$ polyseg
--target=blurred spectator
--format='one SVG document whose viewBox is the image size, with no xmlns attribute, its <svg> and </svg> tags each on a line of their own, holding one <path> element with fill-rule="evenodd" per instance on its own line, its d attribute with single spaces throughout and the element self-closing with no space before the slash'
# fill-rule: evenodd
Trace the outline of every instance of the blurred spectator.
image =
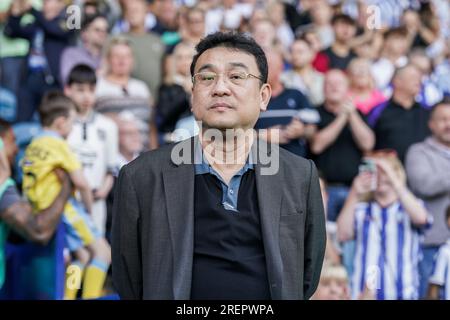
<svg viewBox="0 0 450 320">
<path fill-rule="evenodd" d="M 171 135 L 175 129 L 177 122 L 181 119 L 191 115 L 190 106 L 190 97 L 192 89 L 192 79 L 190 73 L 190 64 L 195 53 L 195 49 L 191 44 L 182 42 L 178 44 L 175 48 L 171 62 L 170 68 L 159 91 L 159 100 L 156 109 L 156 119 L 158 126 L 159 132 L 162 136 L 164 142 L 173 142 Z"/>
<path fill-rule="evenodd" d="M 383 42 L 383 38 L 380 30 L 380 26 L 376 26 L 376 17 L 368 2 L 358 1 L 357 5 L 358 9 L 358 13 L 356 18 L 357 28 L 356 36 L 350 40 L 350 44 L 355 53 L 362 58 L 373 60 L 378 57 Z"/>
<path fill-rule="evenodd" d="M 271 50 L 275 49 L 281 52 L 284 52 L 283 48 L 276 35 L 276 30 L 271 21 L 265 18 L 260 20 L 255 20 L 251 26 L 251 35 L 260 46 L 265 50 Z"/>
<path fill-rule="evenodd" d="M 174 44 L 179 41 L 179 36 L 178 32 L 179 24 L 179 13 L 177 10 L 177 6 L 174 0 L 153 0 L 150 4 L 150 10 L 154 15 L 156 19 L 156 25 L 150 30 L 161 36 L 161 40 L 164 44 L 169 46 Z"/>
<path fill-rule="evenodd" d="M 104 46 L 108 35 L 108 22 L 105 17 L 98 15 L 93 16 L 87 16 L 84 21 L 81 30 L 81 44 L 78 46 L 69 47 L 64 50 L 62 54 L 60 63 L 61 77 L 61 83 L 65 85 L 70 72 L 75 65 L 84 64 L 89 66 L 95 70 L 99 70 Z"/>
<path fill-rule="evenodd" d="M 307 150 L 306 146 L 307 140 L 311 138 L 315 131 L 315 125 L 320 120 L 318 112 L 311 106 L 307 98 L 298 90 L 285 88 L 281 81 L 280 77 L 283 70 L 283 60 L 281 54 L 275 51 L 268 51 L 266 54 L 269 68 L 268 81 L 272 89 L 272 94 L 268 105 L 266 111 L 261 113 L 259 119 L 255 125 L 255 129 L 268 129 L 268 135 L 261 131 L 261 138 L 277 143 L 282 147 L 297 155 L 305 157 Z M 277 140 L 271 135 L 276 135 Z"/>
<path fill-rule="evenodd" d="M 450 237 L 446 243 L 441 246 L 437 255 L 436 261 L 433 272 L 429 281 L 428 299 L 439 299 L 450 300 L 450 274 L 448 271 L 450 267 Z M 450 229 L 450 205 L 446 211 L 446 224 L 448 229 Z M 441 295 L 441 289 L 444 292 Z"/>
<path fill-rule="evenodd" d="M 284 72 L 281 76 L 282 81 L 286 88 L 291 88 L 299 90 L 308 98 L 312 105 L 317 106 L 323 103 L 324 99 L 323 92 L 324 75 L 314 69 L 312 63 L 316 53 L 309 42 L 304 38 L 300 38 L 295 40 L 290 49 L 291 61 L 293 68 L 294 69 Z"/>
<path fill-rule="evenodd" d="M 449 97 L 450 95 L 450 37 L 447 41 L 447 44 L 443 53 L 440 57 L 435 59 L 435 67 L 431 77 L 434 81 L 437 86 L 444 96 Z"/>
<path fill-rule="evenodd" d="M 426 55 L 425 50 L 419 48 L 415 48 L 409 55 L 409 62 L 417 67 L 422 73 L 421 90 L 419 94 L 416 98 L 416 100 L 421 106 L 429 109 L 437 103 L 443 98 L 443 94 L 437 86 L 431 77 L 433 69 L 432 62 L 430 58 Z"/>
<path fill-rule="evenodd" d="M 271 0 L 267 5 L 267 12 L 269 20 L 270 20 L 275 28 L 276 37 L 281 44 L 285 52 L 287 52 L 292 43 L 294 39 L 294 34 L 292 30 L 287 22 L 285 18 L 285 12 L 284 3 L 279 0 Z"/>
<path fill-rule="evenodd" d="M 426 25 L 424 25 L 418 12 L 412 9 L 408 9 L 403 13 L 402 20 L 403 25 L 406 27 L 407 33 L 407 38 L 412 48 L 417 47 L 426 47 L 434 41 L 436 36 L 432 30 L 428 29 Z"/>
<path fill-rule="evenodd" d="M 19 93 L 20 86 L 25 76 L 27 56 L 29 49 L 29 43 L 27 40 L 18 38 L 10 38 L 4 34 L 4 28 L 8 20 L 9 12 L 13 0 L 4 0 L 0 2 L 0 70 L 4 70 L 0 74 L 0 85 L 6 89 L 10 90 L 16 97 Z M 29 14 L 25 14 L 21 19 L 21 23 L 25 23 L 31 17 Z M 35 8 L 39 7 L 39 0 L 35 0 L 31 2 Z"/>
<path fill-rule="evenodd" d="M 317 33 L 321 43 L 324 48 L 328 48 L 334 44 L 335 38 L 333 27 L 331 25 L 331 21 L 333 17 L 333 11 L 330 5 L 324 0 L 320 0 L 315 3 L 311 8 L 310 13 L 313 25 Z"/>
<path fill-rule="evenodd" d="M 445 100 L 435 106 L 432 110 L 428 124 L 430 128 L 432 135 L 422 142 L 412 145 L 407 154 L 406 159 L 406 168 L 408 176 L 408 181 L 412 191 L 419 197 L 424 200 L 428 209 L 433 216 L 435 222 L 430 230 L 427 230 L 423 242 L 423 257 L 419 265 L 421 278 L 421 297 L 425 297 L 427 291 L 428 279 L 430 277 L 435 260 L 435 256 L 440 246 L 444 244 L 450 236 L 450 231 L 444 223 L 442 223 L 445 219 L 445 212 L 450 203 L 450 100 Z"/>
<path fill-rule="evenodd" d="M 328 200 L 327 185 L 325 180 L 321 177 L 319 177 L 320 186 L 326 222 L 327 241 L 325 255 L 325 260 L 335 264 L 340 264 L 340 250 L 338 241 L 337 236 L 337 227 L 336 223 L 327 219 L 327 208 Z"/>
<path fill-rule="evenodd" d="M 129 31 L 121 36 L 129 41 L 133 53 L 134 67 L 132 76 L 145 82 L 150 91 L 155 102 L 157 99 L 158 89 L 161 82 L 161 69 L 162 59 L 165 49 L 165 47 L 158 35 L 152 32 L 147 32 L 145 28 L 145 13 L 146 5 L 145 0 L 132 0 L 126 7 L 125 18 L 130 27 Z"/>
<path fill-rule="evenodd" d="M 397 28 L 393 29 L 389 29 L 384 35 L 384 41 L 380 57 L 372 66 L 372 73 L 375 79 L 377 88 L 384 91 L 389 85 L 394 74 L 395 69 L 405 66 L 408 61 L 406 55 L 409 48 L 409 44 L 407 38 L 407 32 L 405 28 Z"/>
<path fill-rule="evenodd" d="M 122 16 L 115 22 L 111 31 L 111 35 L 115 36 L 119 34 L 126 33 L 130 30 L 129 22 L 124 18 L 124 14 L 126 11 L 128 5 L 133 3 L 133 0 L 118 0 L 120 7 L 120 12 Z M 148 9 L 152 6 L 148 5 L 145 10 L 145 27 L 146 31 L 151 31 L 156 28 L 157 22 L 155 15 Z"/>
<path fill-rule="evenodd" d="M 342 241 L 356 238 L 356 250 L 354 258 L 354 269 L 352 279 L 352 296 L 355 300 L 367 287 L 376 294 L 376 299 L 381 300 L 419 299 L 418 274 L 418 263 L 420 251 L 419 244 L 420 232 L 429 225 L 432 220 L 425 208 L 424 204 L 409 191 L 406 186 L 406 176 L 400 161 L 392 151 L 376 151 L 367 157 L 374 165 L 371 170 L 362 172 L 355 178 L 348 198 L 338 220 L 338 230 Z"/>
<path fill-rule="evenodd" d="M 180 28 L 181 38 L 180 42 L 190 43 L 194 46 L 206 35 L 205 20 L 205 12 L 201 8 L 197 7 L 193 7 L 187 9 L 184 15 L 185 19 L 185 24 L 184 28 Z"/>
<path fill-rule="evenodd" d="M 50 92 L 45 95 L 39 109 L 40 121 L 44 130 L 36 136 L 27 148 L 22 166 L 24 172 L 23 187 L 24 194 L 32 205 L 33 211 L 37 213 L 47 207 L 57 196 L 58 192 L 61 188 L 61 184 L 53 172 L 57 168 L 61 168 L 69 174 L 71 181 L 80 194 L 81 202 L 73 194 L 66 203 L 64 207 L 63 221 L 65 229 L 65 239 L 67 246 L 76 259 L 72 265 L 79 270 L 80 276 L 85 268 L 82 297 L 86 299 L 97 298 L 102 295 L 102 290 L 107 271 L 111 262 L 110 248 L 105 239 L 98 234 L 89 215 L 92 211 L 92 192 L 82 170 L 81 164 L 74 153 L 70 149 L 66 140 L 72 129 L 72 125 L 76 114 L 76 104 L 60 92 Z M 75 300 L 78 287 L 70 285 L 70 280 L 65 285 L 65 299 Z"/>
<path fill-rule="evenodd" d="M 116 120 L 119 130 L 119 152 L 118 163 L 120 168 L 124 165 L 130 162 L 136 158 L 143 150 L 143 145 L 142 138 L 140 134 L 138 126 L 136 124 L 137 120 L 133 114 L 127 111 L 122 111 L 118 116 L 115 120 Z"/>
<path fill-rule="evenodd" d="M 345 268 L 341 265 L 325 261 L 322 270 L 318 287 L 315 293 L 311 298 L 311 300 L 350 300 L 350 291 L 348 277 Z"/>
<path fill-rule="evenodd" d="M 64 0 L 43 0 L 42 12 L 32 8 L 27 0 L 21 0 L 12 2 L 9 18 L 4 33 L 10 37 L 18 37 L 26 39 L 30 42 L 30 49 L 28 57 L 28 76 L 19 96 L 19 104 L 18 121 L 27 121 L 31 119 L 45 92 L 53 88 L 60 87 L 59 76 L 60 78 L 60 57 L 65 47 L 69 45 L 73 31 L 69 29 L 66 23 L 65 9 L 66 3 Z M 26 24 L 21 23 L 22 18 L 26 13 L 30 13 L 34 18 L 34 22 Z"/>
<path fill-rule="evenodd" d="M 132 112 L 138 120 L 139 127 L 144 140 L 144 147 L 153 149 L 158 145 L 157 140 L 157 132 L 155 126 L 150 121 L 152 118 L 152 97 L 145 83 L 143 81 L 130 77 L 134 62 L 132 50 L 129 41 L 122 37 L 115 37 L 110 42 L 106 50 L 106 56 L 105 56 L 107 68 L 105 76 L 98 79 L 96 90 L 96 95 L 97 99 L 96 106 L 97 111 L 112 117 L 125 110 Z"/>
<path fill-rule="evenodd" d="M 318 125 L 319 131 L 312 137 L 311 150 L 315 157 L 315 162 L 327 181 L 329 198 L 328 207 L 328 220 L 335 221 L 344 203 L 353 179 L 357 174 L 362 153 L 372 150 L 374 143 L 374 135 L 365 121 L 364 117 L 347 98 L 348 80 L 344 73 L 339 70 L 331 70 L 326 74 L 324 83 L 325 100 L 324 104 L 318 108 L 321 120 Z"/>
<path fill-rule="evenodd" d="M 422 141 L 428 136 L 430 132 L 427 124 L 429 115 L 429 111 L 420 106 L 414 99 L 420 91 L 422 73 L 413 65 L 410 64 L 397 70 L 393 77 L 393 95 L 390 100 L 374 108 L 368 116 L 369 122 L 375 132 L 376 138 L 376 142 L 375 149 L 394 149 L 397 153 L 403 163 L 407 149 L 413 144 Z"/>
<path fill-rule="evenodd" d="M 37 213 L 33 212 L 29 203 L 23 200 L 12 179 L 9 178 L 11 161 L 17 151 L 17 147 L 14 140 L 14 134 L 11 126 L 6 122 L 0 120 L 0 227 L 0 290 L 5 282 L 6 256 L 6 241 L 11 230 L 15 232 L 28 240 L 42 245 L 46 245 L 52 237 L 60 222 L 61 215 L 64 206 L 72 190 L 69 178 L 61 169 L 55 172 L 60 180 L 62 186 L 60 191 L 53 202 L 44 210 Z"/>
<path fill-rule="evenodd" d="M 243 19 L 250 19 L 253 12 L 253 5 L 250 3 L 240 3 L 236 0 L 223 0 L 219 1 L 207 1 L 211 3 L 206 13 L 206 33 L 210 34 L 220 30 L 237 30 L 241 24 Z"/>
<path fill-rule="evenodd" d="M 108 21 L 108 25 L 113 26 L 116 21 L 120 18 L 121 13 L 121 9 L 120 4 L 121 0 L 73 0 L 72 3 L 81 7 L 82 7 L 82 16 L 86 17 L 87 16 L 93 16 L 100 15 L 105 17 Z"/>
<path fill-rule="evenodd" d="M 116 124 L 111 120 L 93 110 L 95 103 L 95 96 L 96 78 L 95 71 L 90 67 L 86 65 L 78 65 L 73 68 L 68 77 L 67 84 L 64 89 L 65 94 L 74 101 L 77 106 L 77 115 L 71 132 L 67 140 L 70 147 L 74 151 L 82 165 L 84 174 L 93 193 L 94 200 L 91 215 L 97 229 L 103 237 L 105 235 L 106 213 L 106 205 L 105 200 L 111 189 L 114 181 L 113 176 L 117 174 L 118 142 L 118 130 Z"/>
<path fill-rule="evenodd" d="M 333 17 L 332 24 L 335 36 L 335 41 L 331 46 L 318 54 L 313 64 L 316 69 L 321 72 L 325 72 L 331 69 L 338 69 L 345 70 L 350 62 L 356 55 L 351 49 L 349 42 L 356 34 L 356 22 L 350 17 L 346 15 L 340 14 Z"/>
<path fill-rule="evenodd" d="M 356 58 L 350 62 L 347 71 L 349 77 L 350 85 L 348 93 L 349 98 L 360 112 L 364 115 L 366 115 L 376 106 L 387 100 L 383 93 L 375 87 L 375 82 L 370 69 L 371 65 L 369 60 L 361 58 Z"/>
</svg>

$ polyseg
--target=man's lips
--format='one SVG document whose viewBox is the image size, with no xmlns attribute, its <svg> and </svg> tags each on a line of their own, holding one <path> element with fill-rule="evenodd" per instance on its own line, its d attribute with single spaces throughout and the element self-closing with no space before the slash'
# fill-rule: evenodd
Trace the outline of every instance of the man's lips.
<svg viewBox="0 0 450 320">
<path fill-rule="evenodd" d="M 229 104 L 223 103 L 216 103 L 212 105 L 208 108 L 211 110 L 224 111 L 222 110 L 232 109 L 232 108 Z"/>
</svg>

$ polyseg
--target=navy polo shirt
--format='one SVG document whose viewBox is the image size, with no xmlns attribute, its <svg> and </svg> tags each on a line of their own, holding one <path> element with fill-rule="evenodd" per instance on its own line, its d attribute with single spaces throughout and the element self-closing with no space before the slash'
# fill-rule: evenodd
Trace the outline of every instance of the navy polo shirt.
<svg viewBox="0 0 450 320">
<path fill-rule="evenodd" d="M 220 182 L 222 190 L 222 205 L 226 210 L 237 211 L 238 193 L 240 186 L 243 174 L 249 170 L 254 168 L 252 152 L 249 153 L 248 159 L 244 165 L 244 167 L 235 174 L 230 181 L 229 185 L 226 184 L 222 178 L 209 164 L 207 160 L 203 155 L 201 147 L 198 144 L 195 148 L 195 174 L 200 175 L 208 173 L 216 177 Z"/>
<path fill-rule="evenodd" d="M 210 299 L 253 299 L 264 300 L 271 299 L 260 220 L 260 215 L 257 196 L 254 166 L 251 161 L 251 153 L 242 169 L 231 179 L 230 184 L 226 185 L 218 173 L 201 156 L 201 152 L 195 151 L 196 158 L 201 157 L 203 161 L 195 162 L 194 203 L 194 250 L 192 274 L 191 299 L 197 300 Z"/>
</svg>

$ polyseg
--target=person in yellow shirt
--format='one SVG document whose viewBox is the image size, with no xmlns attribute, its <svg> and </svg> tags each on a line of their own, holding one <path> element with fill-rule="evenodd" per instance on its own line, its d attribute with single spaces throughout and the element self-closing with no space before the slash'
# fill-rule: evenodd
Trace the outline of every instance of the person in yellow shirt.
<svg viewBox="0 0 450 320">
<path fill-rule="evenodd" d="M 65 299 L 75 299 L 83 277 L 83 285 L 82 298 L 87 299 L 100 297 L 109 266 L 111 261 L 109 245 L 105 239 L 100 236 L 94 225 L 90 215 L 92 204 L 92 192 L 83 173 L 81 165 L 76 156 L 70 149 L 65 139 L 67 138 L 72 128 L 76 113 L 76 106 L 74 102 L 60 92 L 53 91 L 46 94 L 39 108 L 39 116 L 44 131 L 34 138 L 26 150 L 22 165 L 23 175 L 23 190 L 36 214 L 50 205 L 59 193 L 62 185 L 53 171 L 56 167 L 67 171 L 75 188 L 81 197 L 82 203 L 74 195 L 69 199 L 64 208 L 63 220 L 66 230 L 66 245 L 75 258 L 74 262 L 68 267 L 65 295 Z"/>
</svg>

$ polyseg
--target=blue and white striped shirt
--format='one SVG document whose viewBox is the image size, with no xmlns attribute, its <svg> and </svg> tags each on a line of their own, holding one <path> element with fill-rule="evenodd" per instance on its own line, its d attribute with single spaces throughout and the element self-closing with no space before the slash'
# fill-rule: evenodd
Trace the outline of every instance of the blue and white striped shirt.
<svg viewBox="0 0 450 320">
<path fill-rule="evenodd" d="M 445 244 L 440 247 L 435 265 L 432 276 L 430 277 L 429 282 L 443 287 L 444 293 L 443 299 L 450 300 L 450 242 L 450 238 Z"/>
<path fill-rule="evenodd" d="M 356 208 L 355 217 L 355 227 L 356 247 L 354 261 L 354 272 L 352 278 L 352 296 L 355 300 L 366 288 L 374 291 L 378 300 L 387 300 L 418 299 L 418 270 L 420 230 L 413 225 L 408 214 L 402 207 L 400 202 L 396 202 L 386 208 L 382 208 L 375 202 L 370 203 L 359 203 Z"/>
</svg>

